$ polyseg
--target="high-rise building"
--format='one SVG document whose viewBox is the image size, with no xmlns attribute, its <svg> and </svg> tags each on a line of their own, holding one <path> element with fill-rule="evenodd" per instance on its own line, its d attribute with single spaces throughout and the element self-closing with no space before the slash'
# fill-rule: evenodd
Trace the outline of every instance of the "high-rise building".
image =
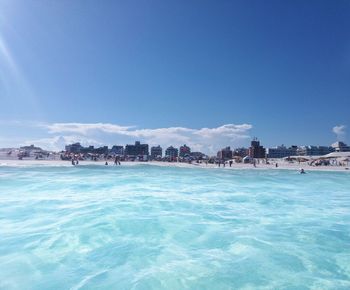
<svg viewBox="0 0 350 290">
<path fill-rule="evenodd" d="M 124 153 L 124 147 L 122 146 L 115 145 L 111 148 L 110 152 L 117 155 L 123 155 Z"/>
<path fill-rule="evenodd" d="M 261 145 L 257 138 L 254 138 L 252 142 L 251 140 L 251 145 L 248 150 L 248 155 L 252 158 L 265 158 L 266 156 L 266 152 L 265 148 Z"/>
<path fill-rule="evenodd" d="M 184 146 L 180 146 L 179 155 L 181 157 L 185 157 L 190 155 L 191 151 L 190 147 L 186 146 L 186 144 L 182 145 Z"/>
<path fill-rule="evenodd" d="M 158 146 L 155 146 L 151 147 L 151 159 L 153 159 L 153 160 L 159 157 L 162 157 L 162 146 L 161 148 L 159 144 Z"/>
<path fill-rule="evenodd" d="M 68 145 L 65 146 L 65 151 L 67 151 L 69 153 L 80 153 L 80 152 L 83 148 L 79 142 L 77 143 L 75 143 Z"/>
<path fill-rule="evenodd" d="M 248 149 L 243 147 L 239 148 L 236 148 L 233 152 L 233 156 L 239 156 L 243 158 L 244 157 L 248 155 Z"/>
<path fill-rule="evenodd" d="M 167 148 L 165 152 L 165 156 L 169 158 L 174 158 L 178 157 L 178 149 L 173 147 L 174 146 L 171 146 Z"/>
<path fill-rule="evenodd" d="M 149 155 L 149 148 L 148 144 L 141 144 L 138 140 L 137 142 L 136 140 L 135 145 L 129 145 L 129 144 L 125 146 L 125 152 L 124 150 L 125 155 L 130 156 L 140 156 Z"/>
<path fill-rule="evenodd" d="M 217 152 L 217 157 L 222 160 L 227 160 L 232 159 L 232 151 L 230 147 L 228 147 L 230 146 L 226 147 Z"/>
<path fill-rule="evenodd" d="M 103 154 L 107 155 L 109 150 L 108 151 L 108 146 L 101 146 L 103 147 L 95 148 L 93 152 L 96 154 Z"/>
</svg>

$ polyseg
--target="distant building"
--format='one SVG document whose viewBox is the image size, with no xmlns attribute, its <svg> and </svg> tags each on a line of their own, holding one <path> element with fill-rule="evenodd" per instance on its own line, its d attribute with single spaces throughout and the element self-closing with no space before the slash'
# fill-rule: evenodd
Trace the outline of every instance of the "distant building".
<svg viewBox="0 0 350 290">
<path fill-rule="evenodd" d="M 226 147 L 217 152 L 217 157 L 222 160 L 227 160 L 232 159 L 233 153 L 232 155 L 232 151 L 230 147 Z"/>
<path fill-rule="evenodd" d="M 251 145 L 248 150 L 248 155 L 252 158 L 265 158 L 266 156 L 266 151 L 264 147 L 260 145 L 260 143 L 257 138 L 254 138 L 252 142 L 251 140 Z"/>
<path fill-rule="evenodd" d="M 28 157 L 36 157 L 36 159 L 43 154 L 47 154 L 47 151 L 44 151 L 42 148 L 34 146 L 35 145 L 31 145 L 29 146 L 24 146 L 20 147 L 18 155 L 19 158 Z"/>
<path fill-rule="evenodd" d="M 243 158 L 244 157 L 248 155 L 248 149 L 243 147 L 241 148 L 236 148 L 233 152 L 233 156 L 239 156 Z"/>
<path fill-rule="evenodd" d="M 20 147 L 20 150 L 31 151 L 43 151 L 42 148 L 34 146 L 35 145 L 31 145 L 29 146 L 24 146 Z"/>
<path fill-rule="evenodd" d="M 151 159 L 153 159 L 153 160 L 157 158 L 158 157 L 162 157 L 162 146 L 161 148 L 159 144 L 158 146 L 155 146 L 151 147 Z"/>
<path fill-rule="evenodd" d="M 96 148 L 92 145 L 91 145 L 87 147 L 84 147 L 80 150 L 83 151 L 86 153 L 94 153 L 95 149 Z"/>
<path fill-rule="evenodd" d="M 73 153 L 80 153 L 84 154 L 91 153 L 95 153 L 94 150 L 95 152 L 95 147 L 91 145 L 92 146 L 85 147 L 81 146 L 79 150 L 79 152 L 77 151 Z"/>
<path fill-rule="evenodd" d="M 332 152 L 334 152 L 334 148 L 329 146 L 299 146 L 297 149 L 297 155 L 304 156 L 319 156 L 328 154 Z"/>
<path fill-rule="evenodd" d="M 95 147 L 91 145 L 87 147 L 83 147 L 80 143 L 72 143 L 74 144 L 67 145 L 65 146 L 65 150 L 67 153 L 71 153 L 78 154 L 76 153 L 83 154 L 91 153 L 94 154 L 108 154 L 108 146 L 104 146 L 96 148 Z"/>
<path fill-rule="evenodd" d="M 288 148 L 283 145 L 272 148 L 267 148 L 266 152 L 266 156 L 269 158 L 282 158 L 291 156 L 295 156 L 297 153 L 297 146 L 292 146 Z"/>
<path fill-rule="evenodd" d="M 165 156 L 169 158 L 174 158 L 178 157 L 178 149 L 173 147 L 174 146 L 171 146 L 167 148 L 165 152 Z"/>
<path fill-rule="evenodd" d="M 78 142 L 79 143 L 75 143 L 68 145 L 65 146 L 65 151 L 69 153 L 80 153 L 84 147 Z"/>
<path fill-rule="evenodd" d="M 190 155 L 194 160 L 201 160 L 206 158 L 207 157 L 204 153 L 200 152 L 191 152 Z"/>
<path fill-rule="evenodd" d="M 110 153 L 118 155 L 124 155 L 124 147 L 122 146 L 115 145 L 113 146 L 112 147 L 110 151 Z"/>
<path fill-rule="evenodd" d="M 135 145 L 126 145 L 125 148 L 125 152 L 124 150 L 125 155 L 130 156 L 140 156 L 149 155 L 149 148 L 148 144 L 141 144 L 138 140 L 137 142 L 136 140 Z"/>
<path fill-rule="evenodd" d="M 191 151 L 190 147 L 186 146 L 186 144 L 182 145 L 184 146 L 180 146 L 179 151 L 179 156 L 181 157 L 185 157 L 190 155 Z"/>
<path fill-rule="evenodd" d="M 107 155 L 109 150 L 108 151 L 108 146 L 101 146 L 103 147 L 95 148 L 93 151 L 93 153 L 98 154 L 103 154 Z"/>
<path fill-rule="evenodd" d="M 343 142 L 339 141 L 334 143 L 330 146 L 334 149 L 335 152 L 349 152 L 350 150 L 350 146 L 349 146 Z"/>
</svg>

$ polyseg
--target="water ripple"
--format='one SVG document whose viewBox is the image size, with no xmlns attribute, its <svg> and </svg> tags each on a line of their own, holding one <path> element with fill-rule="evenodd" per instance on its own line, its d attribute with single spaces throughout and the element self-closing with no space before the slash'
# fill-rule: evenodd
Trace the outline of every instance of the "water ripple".
<svg viewBox="0 0 350 290">
<path fill-rule="evenodd" d="M 349 194 L 350 182 L 347 174 L 326 172 L 312 172 L 303 176 L 290 171 L 209 170 L 138 165 L 125 167 L 104 167 L 98 166 L 68 167 L 0 166 L 0 289 L 350 289 L 350 280 L 350 198 Z"/>
</svg>

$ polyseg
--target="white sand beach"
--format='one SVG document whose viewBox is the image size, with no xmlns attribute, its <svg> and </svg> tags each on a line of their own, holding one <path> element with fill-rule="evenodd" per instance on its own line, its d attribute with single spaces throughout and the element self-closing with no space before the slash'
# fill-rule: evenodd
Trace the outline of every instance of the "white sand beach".
<svg viewBox="0 0 350 290">
<path fill-rule="evenodd" d="M 256 164 L 255 168 L 253 164 L 233 163 L 231 167 L 226 163 L 225 167 L 221 164 L 220 168 L 217 164 L 196 163 L 172 162 L 153 161 L 143 162 L 133 161 L 135 162 L 127 161 L 122 161 L 120 166 L 131 166 L 143 164 L 144 165 L 148 165 L 170 167 L 195 168 L 200 168 L 228 170 L 282 170 L 280 169 L 298 171 L 302 168 L 306 171 L 335 171 L 350 172 L 349 166 L 335 166 L 331 165 L 327 166 L 314 166 L 310 165 L 306 162 L 300 162 L 302 163 L 295 162 L 291 163 L 282 159 L 276 159 L 268 164 L 262 163 Z M 35 160 L 31 159 L 17 160 L 5 160 L 0 160 L 0 166 L 37 166 L 35 165 L 44 166 L 67 166 L 71 167 L 72 165 L 70 161 L 56 160 Z M 105 165 L 105 160 L 92 161 L 88 160 L 79 161 L 79 166 L 97 165 L 100 166 L 115 166 L 112 161 L 108 161 L 108 165 Z M 278 167 L 275 166 L 277 162 Z"/>
</svg>

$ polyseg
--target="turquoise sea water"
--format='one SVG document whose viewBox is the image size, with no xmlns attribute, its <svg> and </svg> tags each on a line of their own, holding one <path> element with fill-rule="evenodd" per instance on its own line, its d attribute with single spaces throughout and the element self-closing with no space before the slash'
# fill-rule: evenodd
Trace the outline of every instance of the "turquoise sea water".
<svg viewBox="0 0 350 290">
<path fill-rule="evenodd" d="M 243 170 L 170 168 L 147 165 L 113 167 L 93 166 L 69 167 L 16 167 L 0 166 L 0 289 L 226 289 L 350 289 L 350 175 L 346 173 L 316 172 L 301 175 L 293 171 L 273 170 Z"/>
</svg>

